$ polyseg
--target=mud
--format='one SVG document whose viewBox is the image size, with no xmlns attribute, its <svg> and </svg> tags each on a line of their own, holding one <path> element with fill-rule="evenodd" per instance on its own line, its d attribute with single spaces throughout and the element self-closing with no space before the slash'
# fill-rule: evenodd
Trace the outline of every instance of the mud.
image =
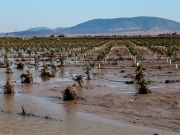
<svg viewBox="0 0 180 135">
<path fill-rule="evenodd" d="M 0 94 L 1 109 L 0 116 L 0 124 L 7 128 L 0 129 L 0 133 L 9 134 L 73 134 L 109 134 L 130 135 L 159 134 L 179 134 L 180 130 L 180 112 L 180 103 L 179 82 L 165 84 L 166 80 L 179 80 L 180 71 L 175 69 L 175 64 L 180 64 L 179 61 L 170 65 L 164 60 L 153 60 L 153 55 L 148 53 L 144 56 L 148 58 L 141 61 L 142 64 L 145 69 L 144 73 L 150 82 L 149 87 L 152 93 L 145 95 L 141 95 L 137 94 L 140 87 L 134 80 L 135 76 L 135 69 L 134 62 L 130 57 L 126 49 L 123 45 L 117 45 L 110 55 L 108 59 L 103 63 L 101 68 L 95 67 L 95 74 L 91 73 L 91 80 L 86 80 L 86 61 L 77 61 L 70 64 L 66 63 L 64 67 L 57 67 L 57 71 L 54 78 L 45 77 L 41 77 L 42 62 L 39 62 L 40 65 L 38 69 L 29 64 L 25 63 L 25 67 L 22 71 L 14 68 L 18 65 L 13 64 L 12 66 L 13 74 L 6 74 L 5 72 L 6 68 L 0 68 L 0 84 L 4 85 L 9 76 L 13 82 L 14 88 L 16 93 L 12 95 L 6 95 Z M 69 86 L 75 85 L 76 83 L 76 87 L 78 99 L 73 101 L 63 101 L 63 91 Z M 31 84 L 22 84 L 18 78 L 25 70 L 30 70 L 34 77 L 34 82 Z M 83 87 L 79 87 L 77 83 L 72 79 L 81 74 L 83 75 Z M 26 112 L 34 115 L 30 116 L 20 116 L 22 105 Z M 88 56 L 90 58 L 94 58 L 98 54 L 96 51 Z M 116 48 L 121 54 L 121 60 L 113 60 L 118 58 Z M 125 81 L 134 81 L 134 84 L 126 84 Z M 162 66 L 160 71 L 157 66 Z M 9 61 L 15 61 L 12 57 Z M 116 65 L 112 64 L 117 61 Z M 125 70 L 125 72 L 120 71 Z"/>
</svg>

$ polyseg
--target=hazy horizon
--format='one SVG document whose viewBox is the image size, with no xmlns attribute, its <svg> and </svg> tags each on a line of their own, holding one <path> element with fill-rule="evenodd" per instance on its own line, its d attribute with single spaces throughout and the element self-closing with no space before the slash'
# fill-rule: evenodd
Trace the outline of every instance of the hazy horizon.
<svg viewBox="0 0 180 135">
<path fill-rule="evenodd" d="M 167 0 L 160 0 L 156 1 L 148 0 L 144 1 L 140 0 L 125 0 L 127 1 L 119 0 L 115 0 L 111 1 L 107 0 L 97 0 L 85 1 L 75 0 L 77 1 L 69 0 L 65 1 L 53 0 L 54 1 L 46 0 L 41 0 L 37 1 L 33 0 L 30 1 L 26 0 L 10 1 L 4 0 L 0 0 L 0 14 L 1 18 L 0 25 L 0 32 L 5 32 L 22 31 L 30 28 L 39 27 L 47 27 L 53 29 L 57 27 L 69 27 L 94 19 L 99 19 L 97 18 L 105 19 L 120 18 L 125 17 L 129 18 L 131 17 L 146 16 L 163 18 L 175 21 L 180 22 L 180 18 L 178 14 L 179 14 L 180 10 L 178 6 L 180 5 L 180 1 L 172 0 L 171 1 Z"/>
</svg>

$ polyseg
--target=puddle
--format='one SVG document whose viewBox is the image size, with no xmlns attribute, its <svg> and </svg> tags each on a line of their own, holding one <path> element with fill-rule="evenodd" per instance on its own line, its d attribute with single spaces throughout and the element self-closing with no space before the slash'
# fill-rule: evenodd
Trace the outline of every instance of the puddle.
<svg viewBox="0 0 180 135">
<path fill-rule="evenodd" d="M 53 98 L 48 98 L 48 99 L 36 97 L 28 96 L 20 94 L 13 95 L 0 95 L 1 108 L 5 111 L 0 113 L 0 125 L 5 121 L 5 123 L 11 121 L 7 128 L 3 129 L 3 133 L 24 134 L 28 135 L 35 134 L 41 135 L 50 134 L 56 135 L 63 134 L 91 134 L 95 135 L 106 134 L 114 134 L 123 135 L 127 134 L 136 135 L 136 134 L 141 135 L 151 135 L 154 133 L 162 133 L 163 131 L 155 129 L 151 129 L 144 127 L 136 126 L 128 124 L 123 123 L 118 121 L 107 119 L 94 115 L 86 113 L 78 112 L 77 109 L 77 104 L 74 104 L 74 102 L 63 102 L 63 104 L 57 104 L 48 101 L 56 100 Z M 16 114 L 21 113 L 21 107 L 23 106 L 26 112 L 33 114 L 40 117 L 27 116 L 23 117 Z M 45 119 L 44 116 L 49 116 L 53 119 Z"/>
<path fill-rule="evenodd" d="M 136 92 L 121 92 L 121 94 L 131 94 L 129 95 L 135 94 L 139 94 Z"/>
<path fill-rule="evenodd" d="M 52 102 L 57 101 L 61 101 L 63 99 L 55 98 L 48 98 L 44 100 L 47 101 L 51 101 Z"/>
<path fill-rule="evenodd" d="M 114 82 L 112 83 L 106 85 L 106 86 L 114 88 L 123 87 L 121 86 L 125 87 L 128 85 L 123 82 Z"/>
<path fill-rule="evenodd" d="M 58 81 L 73 81 L 72 78 L 64 77 L 60 78 L 62 77 L 56 77 L 55 80 Z"/>
<path fill-rule="evenodd" d="M 37 75 L 39 76 L 34 76 L 33 81 L 34 83 L 38 83 L 42 82 L 49 81 L 49 80 L 57 82 L 66 81 L 73 81 L 72 77 L 61 77 L 57 76 L 53 77 L 44 77 Z M 12 81 L 17 84 L 21 84 L 21 78 L 16 78 L 18 79 L 12 80 Z M 7 80 L 4 80 L 0 81 L 0 82 L 5 83 L 6 81 Z"/>
<path fill-rule="evenodd" d="M 149 86 L 149 89 L 155 89 L 160 88 L 164 88 L 166 86 Z"/>
</svg>

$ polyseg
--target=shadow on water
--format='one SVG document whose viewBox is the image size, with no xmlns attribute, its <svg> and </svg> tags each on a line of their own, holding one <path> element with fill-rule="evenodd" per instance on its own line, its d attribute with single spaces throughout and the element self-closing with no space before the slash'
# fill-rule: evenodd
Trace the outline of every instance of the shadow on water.
<svg viewBox="0 0 180 135">
<path fill-rule="evenodd" d="M 37 69 L 38 71 L 39 67 L 36 63 L 35 68 L 36 71 Z"/>
</svg>

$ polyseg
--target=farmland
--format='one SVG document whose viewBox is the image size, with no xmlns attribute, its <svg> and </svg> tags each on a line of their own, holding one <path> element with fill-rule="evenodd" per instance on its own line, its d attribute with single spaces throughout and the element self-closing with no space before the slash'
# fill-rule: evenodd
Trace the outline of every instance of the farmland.
<svg viewBox="0 0 180 135">
<path fill-rule="evenodd" d="M 54 134 L 60 133 L 49 125 L 60 123 L 67 121 L 69 122 L 71 117 L 75 118 L 90 117 L 90 114 L 96 115 L 91 119 L 96 119 L 96 116 L 106 119 L 126 123 L 131 129 L 131 125 L 141 127 L 133 132 L 143 135 L 146 129 L 146 134 L 160 133 L 163 132 L 166 134 L 171 133 L 178 134 L 180 131 L 179 125 L 180 111 L 180 73 L 179 69 L 180 63 L 180 38 L 92 38 L 34 38 L 30 39 L 10 38 L 0 38 L 0 70 L 1 74 L 0 79 L 1 90 L 0 99 L 1 104 L 0 107 L 1 112 L 0 121 L 5 121 L 1 124 L 5 127 L 0 129 L 0 133 L 24 132 L 24 131 L 36 133 L 43 132 L 47 133 L 51 130 Z M 76 87 L 77 99 L 70 101 L 63 101 L 63 91 L 70 86 Z M 7 82 L 9 79 L 14 88 L 13 94 L 4 94 L 4 86 Z M 23 73 L 26 74 L 28 72 L 32 73 L 33 82 L 27 83 L 22 83 L 24 78 L 20 78 Z M 27 129 L 27 126 L 31 126 L 33 122 L 44 124 L 50 128 L 42 128 L 37 124 L 38 129 L 32 127 Z M 124 134 L 121 132 L 131 133 L 131 131 L 122 131 L 110 126 L 106 132 L 112 129 L 115 133 Z M 141 88 L 151 91 L 147 94 L 142 94 L 140 91 Z M 78 76 L 82 76 L 82 82 L 78 81 Z M 23 109 L 27 115 L 22 116 Z M 82 123 L 81 127 L 76 127 L 77 129 L 84 128 Z M 97 124 L 100 130 L 103 126 Z M 24 122 L 26 127 L 20 124 Z M 146 126 L 145 130 L 140 126 Z M 61 130 L 64 134 L 67 130 Z M 77 134 L 81 133 L 74 129 Z M 91 133 L 88 129 L 87 133 Z M 139 74 L 139 79 L 136 78 Z M 17 120 L 19 123 L 15 124 Z M 8 72 L 10 70 L 13 72 Z"/>
</svg>

